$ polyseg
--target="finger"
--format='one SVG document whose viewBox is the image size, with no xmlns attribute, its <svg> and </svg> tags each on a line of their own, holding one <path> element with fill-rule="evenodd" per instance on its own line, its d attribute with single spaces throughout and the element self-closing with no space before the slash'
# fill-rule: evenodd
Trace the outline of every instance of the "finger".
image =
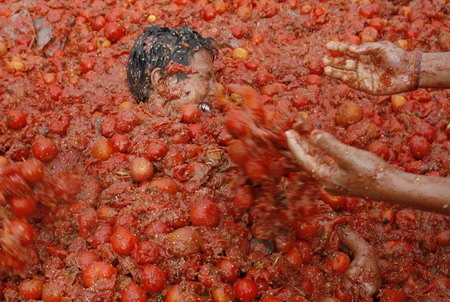
<svg viewBox="0 0 450 302">
<path fill-rule="evenodd" d="M 354 55 L 366 55 L 370 54 L 377 53 L 387 46 L 386 45 L 386 44 L 382 42 L 369 42 L 359 45 L 351 45 L 348 50 L 348 52 L 353 54 Z"/>
<path fill-rule="evenodd" d="M 345 82 L 352 82 L 357 80 L 357 75 L 355 71 L 341 70 L 330 66 L 326 66 L 324 70 L 324 73 L 329 76 L 333 78 L 341 80 Z"/>
<path fill-rule="evenodd" d="M 308 153 L 308 142 L 300 137 L 297 132 L 293 131 L 294 130 L 290 130 L 285 132 L 287 140 L 288 146 L 294 157 L 299 165 L 308 172 L 312 173 L 316 166 L 315 162 L 315 158 Z"/>
<path fill-rule="evenodd" d="M 322 60 L 325 66 L 330 66 L 338 69 L 352 71 L 356 70 L 357 63 L 353 60 L 340 58 L 334 58 L 326 57 Z"/>
<path fill-rule="evenodd" d="M 331 41 L 326 44 L 326 48 L 331 51 L 334 51 L 339 52 L 345 54 L 349 56 L 355 56 L 355 54 L 354 53 L 349 51 L 349 47 L 352 45 L 346 43 L 334 41 Z"/>
<path fill-rule="evenodd" d="M 311 142 L 321 150 L 334 159 L 340 166 L 344 167 L 349 166 L 353 164 L 354 150 L 361 151 L 341 142 L 334 137 L 330 134 L 322 131 L 313 131 L 311 135 Z"/>
</svg>

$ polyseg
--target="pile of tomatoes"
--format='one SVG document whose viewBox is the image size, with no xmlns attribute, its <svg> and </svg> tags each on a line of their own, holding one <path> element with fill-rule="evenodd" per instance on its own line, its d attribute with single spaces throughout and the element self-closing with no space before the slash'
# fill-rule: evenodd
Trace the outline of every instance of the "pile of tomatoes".
<svg viewBox="0 0 450 302">
<path fill-rule="evenodd" d="M 450 51 L 449 0 L 402 1 L 195 0 L 155 1 L 141 0 L 7 1 L 0 2 L 0 300 L 87 301 L 345 301 L 443 301 L 450 297 L 450 217 L 356 198 L 331 196 L 322 191 L 307 174 L 297 169 L 287 149 L 283 132 L 291 128 L 306 132 L 316 128 L 328 131 L 346 143 L 375 153 L 399 169 L 414 173 L 448 177 L 450 166 L 450 114 L 448 90 L 423 90 L 387 97 L 372 97 L 323 76 L 322 57 L 339 55 L 325 50 L 325 42 L 335 40 L 356 44 L 387 39 L 408 50 Z M 126 85 L 126 62 L 132 45 L 145 27 L 152 24 L 177 28 L 185 24 L 216 40 L 220 55 L 214 63 L 216 73 L 211 112 L 203 112 L 193 105 L 183 105 L 177 113 L 143 104 L 136 104 Z M 334 225 L 346 223 L 374 247 L 381 271 L 382 287 L 373 297 L 363 297 L 346 285 L 346 272 L 355 256 L 340 244 Z"/>
</svg>

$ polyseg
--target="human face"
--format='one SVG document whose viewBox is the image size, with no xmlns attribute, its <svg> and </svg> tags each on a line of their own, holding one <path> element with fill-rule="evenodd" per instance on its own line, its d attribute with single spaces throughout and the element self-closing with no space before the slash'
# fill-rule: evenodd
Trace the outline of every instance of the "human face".
<svg viewBox="0 0 450 302">
<path fill-rule="evenodd" d="M 189 59 L 189 63 L 194 73 L 189 73 L 185 79 L 177 80 L 175 76 L 171 76 L 167 81 L 168 89 L 171 95 L 176 97 L 169 100 L 163 105 L 175 108 L 175 107 L 179 107 L 184 104 L 192 104 L 209 103 L 209 94 L 213 84 L 213 66 L 212 59 L 208 52 L 204 50 L 202 50 L 195 53 L 194 56 Z"/>
</svg>

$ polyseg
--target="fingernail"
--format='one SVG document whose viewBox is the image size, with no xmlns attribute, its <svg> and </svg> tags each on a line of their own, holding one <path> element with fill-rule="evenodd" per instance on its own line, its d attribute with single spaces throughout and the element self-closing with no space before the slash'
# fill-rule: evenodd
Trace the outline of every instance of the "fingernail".
<svg viewBox="0 0 450 302">
<path fill-rule="evenodd" d="M 330 66 L 326 66 L 324 70 L 324 73 L 328 75 L 331 74 L 331 67 Z"/>
<path fill-rule="evenodd" d="M 328 57 L 324 57 L 323 60 L 322 60 L 325 65 L 328 65 L 330 62 L 330 58 Z"/>
<path fill-rule="evenodd" d="M 356 51 L 357 50 L 357 46 L 353 45 L 349 47 L 350 51 Z"/>
</svg>

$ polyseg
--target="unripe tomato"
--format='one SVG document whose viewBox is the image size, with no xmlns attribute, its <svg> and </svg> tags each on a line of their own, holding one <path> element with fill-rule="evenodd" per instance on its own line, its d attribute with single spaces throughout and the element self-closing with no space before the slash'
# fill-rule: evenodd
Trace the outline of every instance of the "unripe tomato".
<svg viewBox="0 0 450 302">
<path fill-rule="evenodd" d="M 239 48 L 235 48 L 232 53 L 232 58 L 235 60 L 243 60 L 247 59 L 249 55 L 249 51 L 246 49 L 242 47 L 237 47 Z"/>
<path fill-rule="evenodd" d="M 26 124 L 27 123 L 26 116 L 22 111 L 16 110 L 15 109 L 8 111 L 6 114 L 6 123 L 8 127 L 17 130 L 23 128 Z"/>
<path fill-rule="evenodd" d="M 438 244 L 442 246 L 450 246 L 450 230 L 445 230 L 447 231 L 440 232 L 436 237 Z"/>
<path fill-rule="evenodd" d="M 42 136 L 40 136 L 33 142 L 32 147 L 32 152 L 35 158 L 42 161 L 47 162 L 51 161 L 52 160 L 56 157 L 58 151 L 56 145 L 53 140 Z"/>
<path fill-rule="evenodd" d="M 166 275 L 164 271 L 158 266 L 153 264 L 148 264 L 142 268 L 142 272 L 141 281 L 144 287 L 147 292 L 152 294 L 161 292 L 165 288 L 166 282 Z"/>
<path fill-rule="evenodd" d="M 101 160 L 105 160 L 109 159 L 109 158 L 113 152 L 113 149 L 110 142 L 106 140 L 102 140 L 94 144 L 93 148 L 92 149 L 92 155 L 93 157 Z"/>
<path fill-rule="evenodd" d="M 361 107 L 357 104 L 353 102 L 347 101 L 338 107 L 335 118 L 337 124 L 346 127 L 356 123 L 360 121 L 363 117 L 363 113 Z"/>
</svg>

